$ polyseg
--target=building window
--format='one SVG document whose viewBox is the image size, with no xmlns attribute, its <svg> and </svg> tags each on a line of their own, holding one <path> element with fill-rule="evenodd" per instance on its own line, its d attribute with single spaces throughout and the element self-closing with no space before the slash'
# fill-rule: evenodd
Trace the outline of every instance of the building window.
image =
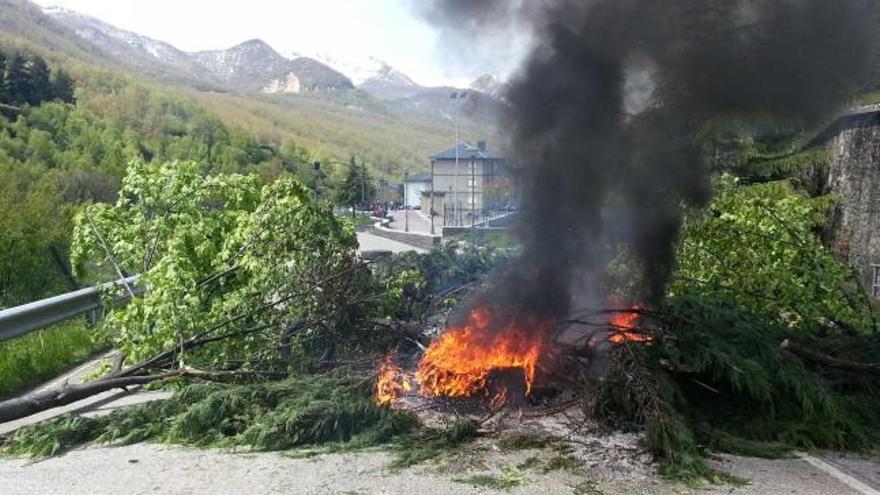
<svg viewBox="0 0 880 495">
<path fill-rule="evenodd" d="M 871 266 L 873 270 L 872 285 L 872 297 L 876 298 L 880 297 L 880 265 L 875 264 Z"/>
</svg>

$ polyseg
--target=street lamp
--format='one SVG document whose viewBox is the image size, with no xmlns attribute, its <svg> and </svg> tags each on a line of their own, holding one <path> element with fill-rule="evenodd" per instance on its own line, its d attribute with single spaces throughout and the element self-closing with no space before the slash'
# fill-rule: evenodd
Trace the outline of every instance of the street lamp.
<svg viewBox="0 0 880 495">
<path fill-rule="evenodd" d="M 404 200 L 405 222 L 405 232 L 409 232 L 409 220 L 408 222 L 409 214 L 409 208 L 407 195 L 408 191 L 408 180 L 409 172 L 405 170 L 404 179 Z"/>
<path fill-rule="evenodd" d="M 379 191 L 377 200 L 380 201 L 381 206 L 384 212 L 387 214 L 389 210 L 388 206 L 387 193 L 387 180 L 383 178 L 378 180 L 379 187 Z"/>
<path fill-rule="evenodd" d="M 365 163 L 363 159 L 361 159 L 361 210 L 364 211 L 366 207 L 365 194 L 366 172 Z"/>
</svg>

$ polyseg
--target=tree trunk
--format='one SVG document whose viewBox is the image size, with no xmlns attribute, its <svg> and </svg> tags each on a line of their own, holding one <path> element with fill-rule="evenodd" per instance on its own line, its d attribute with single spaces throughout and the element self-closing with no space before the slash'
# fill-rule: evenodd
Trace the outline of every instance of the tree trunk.
<svg viewBox="0 0 880 495">
<path fill-rule="evenodd" d="M 145 384 L 182 375 L 182 371 L 174 371 L 155 375 L 126 376 L 120 377 L 114 376 L 96 380 L 85 384 L 67 385 L 60 388 L 36 392 L 20 397 L 0 402 L 0 423 L 6 422 L 22 418 L 49 409 L 66 405 L 112 389 Z"/>
<path fill-rule="evenodd" d="M 880 363 L 864 363 L 840 359 L 822 354 L 818 352 L 805 348 L 796 343 L 786 339 L 780 345 L 780 347 L 815 363 L 828 367 L 858 373 L 867 374 L 880 375 Z"/>
</svg>

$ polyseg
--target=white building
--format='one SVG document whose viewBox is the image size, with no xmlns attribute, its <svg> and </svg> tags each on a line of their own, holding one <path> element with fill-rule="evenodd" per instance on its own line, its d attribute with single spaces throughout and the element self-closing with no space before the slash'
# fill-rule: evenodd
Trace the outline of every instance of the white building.
<svg viewBox="0 0 880 495">
<path fill-rule="evenodd" d="M 431 173 L 420 173 L 409 177 L 404 185 L 404 203 L 406 207 L 416 208 L 420 207 L 422 194 L 425 191 L 430 190 L 431 177 Z"/>
<path fill-rule="evenodd" d="M 435 192 L 440 191 L 445 192 L 444 204 L 434 206 L 435 211 L 445 216 L 458 212 L 458 222 L 471 213 L 509 206 L 513 188 L 507 159 L 488 148 L 485 142 L 481 141 L 476 144 L 462 143 L 430 157 L 432 167 Z"/>
</svg>

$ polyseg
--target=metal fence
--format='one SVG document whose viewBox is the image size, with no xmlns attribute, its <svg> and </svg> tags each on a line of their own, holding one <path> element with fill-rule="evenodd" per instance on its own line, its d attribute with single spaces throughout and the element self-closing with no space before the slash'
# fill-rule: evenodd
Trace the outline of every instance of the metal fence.
<svg viewBox="0 0 880 495">
<path fill-rule="evenodd" d="M 445 208 L 442 213 L 444 227 L 471 227 L 472 225 L 478 228 L 491 227 L 494 222 L 504 218 L 514 213 L 515 209 L 511 208 L 503 209 L 479 210 L 473 211 L 465 209 L 460 209 L 457 211 L 451 208 Z"/>
<path fill-rule="evenodd" d="M 119 302 L 125 301 L 132 295 L 143 291 L 134 288 L 134 284 L 140 275 L 135 275 L 118 281 L 86 288 L 8 309 L 0 310 L 0 341 L 10 340 L 61 321 L 102 308 L 101 294 L 116 287 L 128 287 L 130 290 L 122 291 L 124 295 L 119 297 Z"/>
</svg>

